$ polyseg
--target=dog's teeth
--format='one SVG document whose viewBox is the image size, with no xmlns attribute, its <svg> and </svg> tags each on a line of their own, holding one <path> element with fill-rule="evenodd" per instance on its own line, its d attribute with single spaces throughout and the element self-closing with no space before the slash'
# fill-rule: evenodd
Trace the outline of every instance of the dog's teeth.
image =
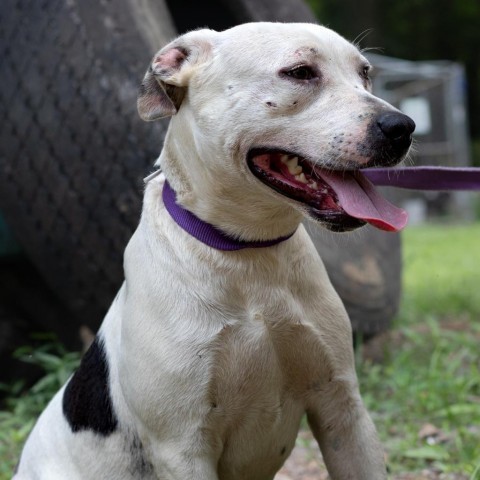
<svg viewBox="0 0 480 480">
<path fill-rule="evenodd" d="M 302 168 L 302 167 L 298 165 L 298 159 L 297 157 L 293 157 L 293 158 L 287 161 L 286 164 L 288 168 L 290 174 L 295 175 L 297 175 L 301 173 L 303 169 Z"/>
<path fill-rule="evenodd" d="M 306 178 L 304 173 L 302 172 L 301 174 L 297 175 L 295 175 L 295 179 L 300 182 L 306 184 L 308 183 L 308 180 Z"/>
<path fill-rule="evenodd" d="M 314 190 L 318 190 L 318 186 L 317 182 L 313 181 L 314 182 L 311 182 L 308 186 Z"/>
<path fill-rule="evenodd" d="M 293 158 L 287 160 L 287 162 L 286 162 L 288 166 L 293 168 L 298 166 L 298 159 L 297 157 L 293 157 Z"/>
<path fill-rule="evenodd" d="M 282 163 L 287 164 L 287 163 L 289 159 L 288 155 L 282 154 L 284 155 L 281 155 L 280 159 Z"/>
</svg>

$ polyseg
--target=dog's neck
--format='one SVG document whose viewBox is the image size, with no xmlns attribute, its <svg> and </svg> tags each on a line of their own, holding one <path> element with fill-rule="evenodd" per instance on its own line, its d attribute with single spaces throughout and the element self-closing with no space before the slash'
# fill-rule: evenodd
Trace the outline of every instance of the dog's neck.
<svg viewBox="0 0 480 480">
<path fill-rule="evenodd" d="M 294 232 L 289 235 L 266 241 L 244 241 L 231 237 L 212 225 L 202 220 L 176 202 L 176 194 L 166 179 L 163 188 L 162 196 L 165 207 L 175 222 L 188 233 L 203 243 L 215 249 L 225 251 L 230 251 L 239 250 L 247 248 L 258 248 L 269 247 L 280 243 L 290 238 Z"/>
<path fill-rule="evenodd" d="M 275 196 L 267 187 L 259 186 L 258 181 L 247 170 L 244 159 L 245 153 L 237 154 L 223 141 L 211 139 L 203 131 L 195 134 L 194 130 L 195 120 L 188 108 L 182 107 L 178 113 L 172 118 L 158 163 L 176 194 L 177 203 L 203 221 L 214 226 L 229 237 L 248 242 L 268 241 L 287 236 L 297 229 L 303 218 L 303 213 Z"/>
</svg>

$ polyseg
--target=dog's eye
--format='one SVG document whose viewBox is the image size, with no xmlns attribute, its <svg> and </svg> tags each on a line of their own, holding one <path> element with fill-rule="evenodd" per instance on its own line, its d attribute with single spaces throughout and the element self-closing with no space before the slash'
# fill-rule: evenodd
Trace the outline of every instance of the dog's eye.
<svg viewBox="0 0 480 480">
<path fill-rule="evenodd" d="M 284 75 L 285 75 L 294 79 L 304 81 L 314 79 L 318 76 L 312 67 L 306 66 L 307 65 L 302 65 L 289 70 L 283 71 Z"/>
<path fill-rule="evenodd" d="M 370 80 L 370 78 L 369 74 L 371 69 L 370 65 L 364 65 L 361 70 L 360 74 L 362 78 L 368 81 Z"/>
</svg>

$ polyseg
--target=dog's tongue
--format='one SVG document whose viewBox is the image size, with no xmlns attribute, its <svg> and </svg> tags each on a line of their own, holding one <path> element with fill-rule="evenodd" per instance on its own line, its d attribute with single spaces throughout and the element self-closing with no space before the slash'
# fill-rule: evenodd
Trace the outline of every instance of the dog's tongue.
<svg viewBox="0 0 480 480">
<path fill-rule="evenodd" d="M 348 215 L 365 221 L 382 230 L 395 232 L 404 228 L 408 219 L 408 215 L 406 211 L 393 205 L 389 202 L 376 190 L 374 186 L 363 174 L 358 171 L 354 172 L 338 172 L 321 170 L 316 172 L 337 194 L 340 205 Z"/>
</svg>

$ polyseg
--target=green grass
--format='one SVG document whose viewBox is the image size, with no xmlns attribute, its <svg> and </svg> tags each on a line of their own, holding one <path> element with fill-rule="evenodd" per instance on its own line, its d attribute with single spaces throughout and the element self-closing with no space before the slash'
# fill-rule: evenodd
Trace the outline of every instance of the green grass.
<svg viewBox="0 0 480 480">
<path fill-rule="evenodd" d="M 480 225 L 458 226 L 431 225 L 407 229 L 403 237 L 404 269 L 404 293 L 400 313 L 385 345 L 386 360 L 381 364 L 358 362 L 359 377 L 367 407 L 372 413 L 389 456 L 389 465 L 393 473 L 434 468 L 444 472 L 467 473 L 472 480 L 480 480 Z M 438 435 L 429 439 L 418 437 L 424 424 L 432 424 L 438 431 Z"/>
<path fill-rule="evenodd" d="M 436 315 L 440 317 L 453 316 L 466 316 L 472 319 L 480 319 L 480 224 L 463 226 L 435 225 L 407 228 L 403 235 L 404 277 L 404 290 L 402 311 L 399 317 L 406 322 L 414 322 L 421 321 L 423 315 Z"/>
<path fill-rule="evenodd" d="M 462 332 L 443 329 L 438 320 L 430 317 L 427 321 L 427 328 L 420 331 L 409 328 L 403 329 L 403 343 L 391 349 L 384 365 L 359 364 L 359 374 L 364 400 L 374 419 L 389 456 L 389 465 L 393 473 L 421 470 L 432 466 L 441 471 L 472 474 L 480 465 L 480 376 L 479 361 L 480 325 L 474 325 Z M 418 437 L 424 424 L 431 424 L 438 429 L 438 437 L 429 439 Z"/>
<path fill-rule="evenodd" d="M 392 474 L 433 468 L 445 472 L 466 473 L 471 480 L 480 480 L 480 224 L 465 226 L 451 226 L 431 225 L 407 229 L 403 236 L 404 266 L 404 287 L 402 307 L 394 326 L 384 343 L 385 359 L 381 364 L 360 360 L 362 349 L 358 352 L 358 370 L 363 397 L 373 417 L 388 453 L 388 461 Z M 78 354 L 66 352 L 58 343 L 47 342 L 43 348 L 34 350 L 23 349 L 19 354 L 25 360 L 41 365 L 46 375 L 28 392 L 21 394 L 22 388 L 21 382 L 9 387 L 9 399 L 4 410 L 0 412 L 0 480 L 9 479 L 23 443 L 37 416 L 53 393 L 62 385 L 79 360 Z M 433 424 L 438 434 L 436 438 L 420 438 L 419 434 L 425 424 Z"/>
<path fill-rule="evenodd" d="M 10 479 L 15 466 L 18 460 L 22 446 L 26 439 L 38 416 L 55 393 L 66 381 L 79 362 L 80 356 L 78 352 L 67 352 L 59 342 L 50 337 L 44 339 L 44 346 L 34 349 L 27 347 L 20 349 L 15 353 L 17 357 L 28 363 L 33 363 L 39 366 L 44 370 L 45 374 L 28 392 L 24 392 L 24 382 L 20 380 L 11 385 L 0 384 L 0 389 L 7 391 L 8 395 L 4 409 L 0 411 L 0 480 Z"/>
</svg>

